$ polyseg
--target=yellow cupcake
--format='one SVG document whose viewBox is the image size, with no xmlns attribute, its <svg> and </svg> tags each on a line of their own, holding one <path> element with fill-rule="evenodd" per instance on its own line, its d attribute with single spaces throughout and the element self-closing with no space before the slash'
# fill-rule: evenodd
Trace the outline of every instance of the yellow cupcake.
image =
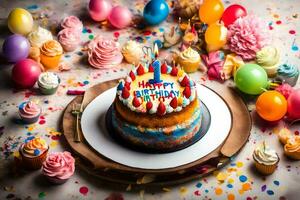
<svg viewBox="0 0 300 200">
<path fill-rule="evenodd" d="M 48 70 L 58 70 L 58 66 L 62 55 L 63 53 L 63 49 L 59 42 L 58 42 L 54 40 L 50 40 L 50 41 L 45 42 L 42 46 L 40 50 L 41 52 L 41 62 L 47 71 Z"/>
<path fill-rule="evenodd" d="M 287 143 L 288 139 L 292 138 L 291 137 L 291 133 L 289 129 L 285 128 L 284 128 L 280 130 L 278 134 L 278 138 L 280 142 L 284 145 Z"/>
<path fill-rule="evenodd" d="M 182 68 L 183 66 L 184 71 L 188 73 L 196 72 L 200 66 L 201 60 L 199 53 L 190 47 L 188 48 L 182 52 L 180 54 L 178 57 L 178 63 Z"/>
<path fill-rule="evenodd" d="M 300 137 L 298 136 L 297 136 L 293 138 L 289 138 L 287 141 L 287 142 L 284 147 L 284 151 L 285 155 L 286 155 L 290 158 L 296 160 L 300 160 Z"/>
</svg>

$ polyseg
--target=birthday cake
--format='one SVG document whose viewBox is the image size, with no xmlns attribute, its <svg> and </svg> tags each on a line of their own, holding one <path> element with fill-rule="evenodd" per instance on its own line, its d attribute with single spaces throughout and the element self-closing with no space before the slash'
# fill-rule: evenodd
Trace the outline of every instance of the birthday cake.
<svg viewBox="0 0 300 200">
<path fill-rule="evenodd" d="M 139 65 L 133 69 L 125 79 L 120 81 L 117 87 L 117 94 L 112 109 L 112 116 L 111 125 L 115 134 L 128 144 L 144 150 L 153 150 L 161 152 L 173 151 L 184 148 L 197 141 L 200 137 L 200 129 L 202 117 L 201 103 L 197 96 L 196 85 L 183 70 L 175 66 L 171 67 L 165 63 L 161 64 L 159 60 L 155 60 L 153 63 L 147 66 Z"/>
</svg>

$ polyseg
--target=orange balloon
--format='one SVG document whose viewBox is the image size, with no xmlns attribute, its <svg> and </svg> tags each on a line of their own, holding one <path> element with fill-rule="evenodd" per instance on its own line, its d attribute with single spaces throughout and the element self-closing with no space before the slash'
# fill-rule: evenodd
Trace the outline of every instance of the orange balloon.
<svg viewBox="0 0 300 200">
<path fill-rule="evenodd" d="M 287 101 L 284 96 L 280 93 L 276 91 L 268 91 L 263 93 L 258 97 L 258 98 L 256 102 L 256 110 L 260 117 L 268 121 L 275 121 L 279 120 L 284 117 L 287 111 Z"/>
<path fill-rule="evenodd" d="M 223 25 L 218 22 L 216 23 L 209 25 L 205 33 L 205 40 L 207 44 L 208 47 L 211 46 L 215 47 L 213 49 L 214 51 L 219 49 L 223 47 L 226 43 L 227 39 L 227 28 Z"/>
<path fill-rule="evenodd" d="M 204 0 L 203 4 L 201 6 L 200 4 L 199 12 L 199 16 L 201 21 L 208 24 L 211 24 L 217 21 L 221 18 L 224 11 L 224 6 L 221 0 Z"/>
</svg>

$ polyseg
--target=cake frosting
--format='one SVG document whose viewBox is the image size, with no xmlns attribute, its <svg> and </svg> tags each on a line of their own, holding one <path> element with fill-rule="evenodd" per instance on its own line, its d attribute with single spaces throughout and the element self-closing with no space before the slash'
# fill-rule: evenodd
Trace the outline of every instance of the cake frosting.
<svg viewBox="0 0 300 200">
<path fill-rule="evenodd" d="M 257 64 L 264 68 L 267 73 L 269 76 L 273 76 L 276 75 L 279 64 L 280 55 L 279 50 L 275 47 L 271 46 L 268 46 L 264 47 L 259 51 L 256 54 L 256 58 Z"/>
<path fill-rule="evenodd" d="M 126 42 L 122 48 L 122 53 L 125 59 L 128 63 L 137 64 L 139 63 L 141 58 L 143 58 L 144 53 L 143 53 L 141 45 L 135 41 L 131 40 L 130 40 Z"/>
<path fill-rule="evenodd" d="M 48 146 L 45 140 L 39 137 L 37 137 L 30 140 L 25 143 L 22 149 L 22 154 L 28 157 L 33 157 L 38 156 L 44 153 L 48 148 Z"/>
<path fill-rule="evenodd" d="M 191 62 L 199 62 L 200 58 L 200 57 L 199 53 L 190 47 L 185 50 L 179 55 L 181 59 L 190 61 Z"/>
<path fill-rule="evenodd" d="M 75 169 L 75 160 L 72 156 L 70 152 L 64 151 L 66 152 L 55 152 L 48 155 L 46 160 L 44 162 L 42 167 L 42 171 L 45 176 L 63 180 L 70 178 L 74 173 Z"/>
<path fill-rule="evenodd" d="M 300 160 L 300 138 L 299 136 L 295 136 L 295 137 L 288 139 L 287 142 L 284 147 L 284 151 L 286 155 L 294 159 Z"/>
<path fill-rule="evenodd" d="M 62 46 L 65 51 L 74 51 L 79 45 L 81 41 L 81 37 L 79 31 L 78 33 L 77 29 L 71 28 L 66 28 L 62 30 L 58 33 L 58 40 Z"/>
<path fill-rule="evenodd" d="M 82 32 L 83 28 L 83 25 L 81 21 L 75 16 L 69 16 L 65 18 L 64 18 L 62 22 L 61 21 L 61 26 L 63 29 L 70 28 L 77 30 L 79 33 Z"/>
<path fill-rule="evenodd" d="M 94 40 L 90 42 L 88 49 L 88 60 L 91 65 L 96 68 L 101 69 L 106 69 L 117 66 L 117 65 L 121 63 L 123 58 L 122 53 L 121 54 L 119 43 L 112 40 L 103 38 L 99 36 L 94 39 Z"/>
<path fill-rule="evenodd" d="M 265 142 L 261 145 L 260 145 L 254 150 L 253 157 L 258 163 L 265 165 L 273 165 L 277 163 L 279 159 L 277 154 L 275 150 L 271 149 L 268 145 L 265 144 Z"/>
<path fill-rule="evenodd" d="M 44 88 L 49 89 L 56 88 L 59 84 L 59 78 L 55 73 L 51 72 L 46 72 L 42 73 L 39 77 L 38 81 L 38 85 Z"/>
<path fill-rule="evenodd" d="M 40 49 L 42 54 L 46 56 L 53 57 L 59 55 L 61 55 L 63 53 L 63 49 L 59 42 L 58 42 L 55 40 L 50 40 L 46 42 L 42 45 L 41 49 Z"/>
<path fill-rule="evenodd" d="M 38 106 L 37 104 L 32 101 L 27 101 L 29 102 L 23 102 L 19 107 L 19 113 L 22 118 L 33 118 L 39 115 L 40 115 L 41 111 L 41 110 Z"/>
<path fill-rule="evenodd" d="M 284 65 L 280 65 L 277 71 L 277 79 L 278 79 L 283 82 L 286 83 L 290 84 L 291 86 L 295 86 L 297 82 L 299 75 L 299 69 L 296 67 L 292 65 L 288 64 L 282 64 Z"/>
<path fill-rule="evenodd" d="M 29 42 L 30 42 L 31 46 L 35 47 L 39 47 L 40 48 L 46 41 L 53 40 L 53 36 L 52 36 L 51 32 L 41 27 L 38 27 L 38 28 L 30 33 L 29 33 L 27 37 Z"/>
<path fill-rule="evenodd" d="M 279 132 L 278 134 L 278 138 L 280 142 L 284 145 L 286 144 L 288 140 L 292 137 L 290 130 L 286 128 L 282 128 Z"/>
</svg>

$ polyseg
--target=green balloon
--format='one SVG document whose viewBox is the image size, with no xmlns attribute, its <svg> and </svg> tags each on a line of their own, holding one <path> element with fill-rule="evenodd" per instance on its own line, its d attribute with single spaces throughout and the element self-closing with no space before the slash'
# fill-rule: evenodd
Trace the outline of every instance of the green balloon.
<svg viewBox="0 0 300 200">
<path fill-rule="evenodd" d="M 236 71 L 234 78 L 235 83 L 238 89 L 247 94 L 253 95 L 257 95 L 260 94 L 265 91 L 269 84 L 268 79 L 267 73 L 266 72 L 263 68 L 256 64 L 246 64 L 242 66 Z"/>
</svg>

